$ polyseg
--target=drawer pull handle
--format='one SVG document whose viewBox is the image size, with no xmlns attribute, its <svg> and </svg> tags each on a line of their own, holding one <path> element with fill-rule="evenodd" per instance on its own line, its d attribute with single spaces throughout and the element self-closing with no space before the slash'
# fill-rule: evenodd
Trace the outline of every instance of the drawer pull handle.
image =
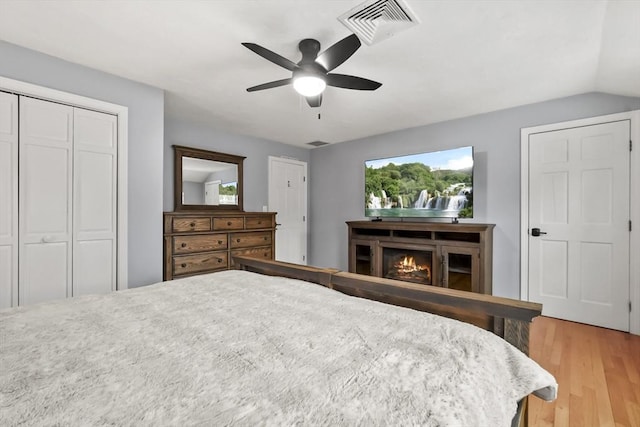
<svg viewBox="0 0 640 427">
<path fill-rule="evenodd" d="M 241 239 L 239 238 L 235 241 L 238 243 L 242 242 L 241 241 Z"/>
<path fill-rule="evenodd" d="M 186 268 L 187 264 L 186 263 L 182 263 L 181 266 L 182 268 Z"/>
<path fill-rule="evenodd" d="M 196 223 L 195 225 L 195 222 L 191 222 L 190 225 L 190 227 L 193 227 L 191 228 L 195 227 Z"/>
<path fill-rule="evenodd" d="M 220 240 L 217 241 L 218 245 L 222 245 L 223 242 Z"/>
<path fill-rule="evenodd" d="M 227 223 L 227 226 L 231 226 L 232 224 L 231 220 L 230 222 L 229 220 Z"/>
<path fill-rule="evenodd" d="M 262 223 L 262 221 L 258 221 L 258 225 L 261 225 Z"/>
<path fill-rule="evenodd" d="M 188 245 L 186 243 L 182 243 L 181 246 L 183 248 L 184 248 Z"/>
<path fill-rule="evenodd" d="M 265 235 L 264 240 L 267 241 L 267 237 Z"/>
<path fill-rule="evenodd" d="M 266 253 L 264 253 L 264 257 L 268 257 L 268 254 Z"/>
<path fill-rule="evenodd" d="M 218 263 L 222 263 L 222 259 L 218 258 L 217 261 Z"/>
</svg>

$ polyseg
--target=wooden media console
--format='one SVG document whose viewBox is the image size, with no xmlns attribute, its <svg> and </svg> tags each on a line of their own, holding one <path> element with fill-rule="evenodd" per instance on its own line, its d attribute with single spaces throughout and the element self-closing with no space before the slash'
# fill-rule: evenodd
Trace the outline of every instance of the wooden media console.
<svg viewBox="0 0 640 427">
<path fill-rule="evenodd" d="M 492 246 L 493 224 L 480 224 L 383 221 L 349 221 L 349 272 L 428 285 L 486 294 L 492 294 Z"/>
</svg>

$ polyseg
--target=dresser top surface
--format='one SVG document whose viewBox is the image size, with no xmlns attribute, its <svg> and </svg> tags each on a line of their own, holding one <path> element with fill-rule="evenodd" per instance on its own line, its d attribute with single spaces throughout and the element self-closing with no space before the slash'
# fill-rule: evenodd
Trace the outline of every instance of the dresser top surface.
<svg viewBox="0 0 640 427">
<path fill-rule="evenodd" d="M 162 212 L 166 216 L 196 217 L 208 216 L 215 217 L 231 217 L 254 216 L 268 216 L 275 215 L 277 212 L 256 212 L 234 211 L 216 211 L 204 210 L 202 211 L 180 211 Z"/>
</svg>

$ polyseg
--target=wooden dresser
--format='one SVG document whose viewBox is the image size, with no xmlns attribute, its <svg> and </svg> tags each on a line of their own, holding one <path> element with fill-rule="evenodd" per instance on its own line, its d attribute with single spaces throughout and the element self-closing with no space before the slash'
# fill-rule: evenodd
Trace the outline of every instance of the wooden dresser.
<svg viewBox="0 0 640 427">
<path fill-rule="evenodd" d="M 163 279 L 167 280 L 233 268 L 232 256 L 237 255 L 251 256 L 266 259 L 275 259 L 275 213 L 265 212 L 164 212 L 164 258 Z"/>
</svg>

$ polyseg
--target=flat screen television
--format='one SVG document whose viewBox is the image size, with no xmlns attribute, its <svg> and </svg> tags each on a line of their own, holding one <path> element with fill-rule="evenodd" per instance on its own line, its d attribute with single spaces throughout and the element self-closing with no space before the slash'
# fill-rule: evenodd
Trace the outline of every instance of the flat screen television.
<svg viewBox="0 0 640 427">
<path fill-rule="evenodd" d="M 391 217 L 396 218 L 473 218 L 473 146 L 452 149 L 365 161 L 365 216 L 377 218 Z"/>
</svg>

